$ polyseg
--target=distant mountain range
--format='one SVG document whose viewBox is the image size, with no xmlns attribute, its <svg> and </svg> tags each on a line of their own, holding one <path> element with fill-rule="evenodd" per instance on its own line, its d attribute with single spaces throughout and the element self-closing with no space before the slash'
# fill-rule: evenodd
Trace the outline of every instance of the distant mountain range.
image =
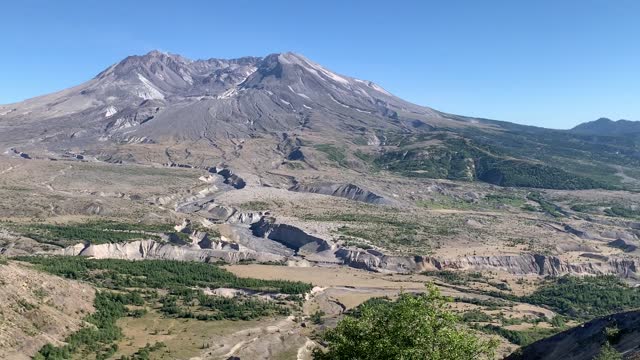
<svg viewBox="0 0 640 360">
<path fill-rule="evenodd" d="M 607 118 L 601 118 L 597 120 L 580 124 L 569 131 L 579 134 L 598 135 L 623 136 L 639 134 L 640 132 L 640 121 L 633 121 L 621 119 L 621 120 L 614 121 Z"/>
<path fill-rule="evenodd" d="M 502 186 L 519 186 L 566 189 L 604 187 L 633 187 L 640 171 L 640 139 L 628 137 L 627 122 L 608 123 L 602 120 L 581 125 L 569 131 L 552 130 L 504 122 L 449 114 L 402 100 L 373 82 L 338 74 L 298 54 L 288 53 L 233 59 L 190 60 L 179 55 L 154 51 L 142 56 L 131 56 L 111 66 L 87 82 L 59 92 L 0 107 L 0 146 L 8 156 L 55 159 L 69 157 L 114 162 L 132 162 L 206 167 L 221 164 L 260 178 L 277 170 L 292 178 L 319 171 L 367 173 L 376 176 L 386 171 L 410 177 L 424 177 L 486 182 Z M 618 136 L 613 142 L 610 135 Z"/>
</svg>

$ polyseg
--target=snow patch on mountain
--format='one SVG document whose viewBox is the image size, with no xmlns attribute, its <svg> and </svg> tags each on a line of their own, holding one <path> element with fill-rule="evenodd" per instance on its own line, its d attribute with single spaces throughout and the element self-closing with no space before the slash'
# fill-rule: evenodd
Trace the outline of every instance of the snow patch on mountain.
<svg viewBox="0 0 640 360">
<path fill-rule="evenodd" d="M 105 117 L 107 118 L 112 116 L 116 114 L 118 110 L 114 106 L 110 106 L 106 109 L 105 113 Z"/>
<path fill-rule="evenodd" d="M 146 78 L 138 73 L 137 75 L 139 80 L 143 83 L 143 89 L 139 90 L 136 95 L 146 100 L 164 100 L 164 95 Z"/>
<path fill-rule="evenodd" d="M 288 86 L 289 90 L 297 95 L 306 99 L 311 100 L 306 94 L 297 92 L 295 91 L 294 90 L 289 84 Z"/>
</svg>

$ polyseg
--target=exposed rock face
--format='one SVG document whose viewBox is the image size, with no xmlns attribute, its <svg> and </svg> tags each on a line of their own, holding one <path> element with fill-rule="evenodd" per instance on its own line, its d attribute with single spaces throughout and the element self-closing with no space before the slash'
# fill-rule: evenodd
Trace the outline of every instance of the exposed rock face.
<svg viewBox="0 0 640 360">
<path fill-rule="evenodd" d="M 636 251 L 638 247 L 635 245 L 629 242 L 622 239 L 618 239 L 608 243 L 608 247 L 609 246 L 621 249 L 625 252 L 631 252 Z"/>
<path fill-rule="evenodd" d="M 569 274 L 614 274 L 624 277 L 635 277 L 637 265 L 635 260 L 629 259 L 613 258 L 600 262 L 572 263 L 565 262 L 554 256 L 536 255 L 530 254 L 506 256 L 470 256 L 451 259 L 439 259 L 419 256 L 407 257 L 388 256 L 370 251 L 343 249 L 336 251 L 336 256 L 349 266 L 375 271 L 412 272 L 427 270 L 470 270 L 475 271 L 498 270 L 520 275 L 545 275 L 558 276 Z"/>
<path fill-rule="evenodd" d="M 217 174 L 221 175 L 224 179 L 224 183 L 232 186 L 236 189 L 241 189 L 245 187 L 246 186 L 246 182 L 240 177 L 232 172 L 229 168 L 224 168 L 217 171 Z M 210 172 L 213 172 L 212 169 L 209 169 Z"/>
<path fill-rule="evenodd" d="M 580 230 L 571 226 L 565 223 L 564 227 L 565 231 L 574 235 L 582 239 L 593 239 L 593 235 L 585 231 Z"/>
<path fill-rule="evenodd" d="M 293 249 L 279 242 L 272 240 L 255 236 L 249 228 L 243 224 L 223 224 L 218 227 L 223 240 L 227 240 L 239 244 L 242 248 L 246 248 L 258 253 L 266 253 L 275 254 L 287 258 L 292 256 L 296 253 Z"/>
<path fill-rule="evenodd" d="M 341 248 L 336 251 L 336 257 L 342 260 L 344 264 L 353 267 L 372 271 L 387 272 L 394 272 L 407 273 L 417 271 L 424 270 L 430 267 L 424 263 L 425 258 L 417 256 L 413 257 L 387 256 L 375 251 L 357 251 Z"/>
<path fill-rule="evenodd" d="M 230 263 L 236 263 L 242 260 L 271 261 L 283 261 L 284 257 L 278 255 L 267 253 L 260 253 L 250 250 L 237 251 L 233 249 L 202 249 L 180 246 L 157 242 L 152 240 L 143 240 L 124 243 L 89 245 L 79 244 L 55 252 L 56 254 L 74 256 L 85 256 L 99 259 L 106 258 L 126 259 L 130 260 L 153 259 L 178 260 L 187 261 L 210 262 L 222 261 Z"/>
<path fill-rule="evenodd" d="M 278 242 L 294 250 L 298 253 L 307 253 L 312 254 L 332 249 L 332 244 L 325 240 L 308 234 L 296 227 L 285 224 L 276 224 L 275 219 L 267 217 L 263 217 L 259 222 L 252 224 L 251 229 L 254 236 L 267 238 Z"/>
<path fill-rule="evenodd" d="M 374 204 L 383 204 L 388 203 L 388 200 L 370 191 L 363 189 L 356 185 L 351 184 L 326 183 L 301 184 L 296 184 L 288 190 L 299 192 L 305 192 L 321 194 L 339 197 Z"/>
<path fill-rule="evenodd" d="M 283 135 L 283 141 L 277 145 L 277 150 L 282 153 L 287 160 L 299 161 L 303 161 L 305 158 L 303 153 L 300 148 L 303 143 L 297 138 L 293 138 L 289 137 L 285 132 Z"/>
<path fill-rule="evenodd" d="M 640 355 L 640 311 L 629 311 L 631 312 L 620 313 L 596 319 L 579 326 L 534 343 L 517 351 L 506 358 L 508 360 L 553 360 L 557 359 L 572 360 L 593 359 L 599 352 L 603 344 L 607 341 L 606 328 L 617 328 L 619 332 L 616 341 L 612 344 L 615 349 L 630 359 Z"/>
</svg>

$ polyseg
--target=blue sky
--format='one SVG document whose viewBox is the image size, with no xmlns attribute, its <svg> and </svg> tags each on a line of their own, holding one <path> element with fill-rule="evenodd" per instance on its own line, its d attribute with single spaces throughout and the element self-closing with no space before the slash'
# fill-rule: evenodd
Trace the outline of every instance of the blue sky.
<svg viewBox="0 0 640 360">
<path fill-rule="evenodd" d="M 76 85 L 89 79 L 108 66 L 131 54 L 142 54 L 155 49 L 181 54 L 189 58 L 236 57 L 287 51 L 296 51 L 339 73 L 375 81 L 393 93 L 410 101 L 448 112 L 555 128 L 565 128 L 603 116 L 640 121 L 640 1 L 632 0 L 493 0 L 385 1 L 367 0 L 247 1 L 181 1 L 7 0 L 1 5 L 0 38 L 0 103 L 9 103 Z"/>
</svg>

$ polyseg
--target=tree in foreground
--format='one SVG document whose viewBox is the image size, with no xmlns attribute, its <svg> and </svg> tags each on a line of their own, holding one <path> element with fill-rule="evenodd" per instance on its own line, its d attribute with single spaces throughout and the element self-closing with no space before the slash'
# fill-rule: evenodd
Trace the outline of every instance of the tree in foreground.
<svg viewBox="0 0 640 360">
<path fill-rule="evenodd" d="M 427 293 L 417 295 L 411 294 L 401 294 L 396 301 L 376 299 L 363 304 L 351 315 L 346 316 L 334 329 L 327 330 L 322 336 L 327 345 L 325 349 L 316 349 L 313 355 L 315 360 L 386 360 L 390 359 L 415 360 L 419 359 L 440 360 L 473 360 L 493 357 L 497 342 L 493 340 L 482 340 L 461 325 L 456 315 L 446 308 L 450 300 L 441 295 L 435 286 L 429 284 Z"/>
</svg>

